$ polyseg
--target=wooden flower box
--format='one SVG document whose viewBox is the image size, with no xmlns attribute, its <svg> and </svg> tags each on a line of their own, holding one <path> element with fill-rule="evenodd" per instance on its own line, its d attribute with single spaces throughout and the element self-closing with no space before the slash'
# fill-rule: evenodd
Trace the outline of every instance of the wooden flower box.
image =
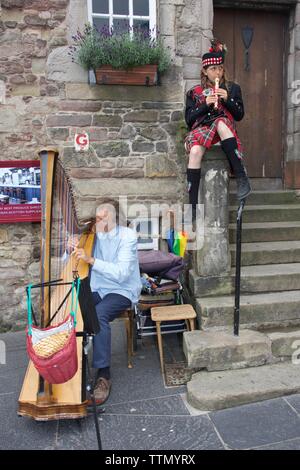
<svg viewBox="0 0 300 470">
<path fill-rule="evenodd" d="M 96 84 L 107 85 L 137 85 L 152 86 L 157 84 L 157 65 L 148 65 L 138 66 L 128 70 L 119 69 L 115 69 L 109 65 L 104 65 L 95 70 L 96 80 Z"/>
</svg>

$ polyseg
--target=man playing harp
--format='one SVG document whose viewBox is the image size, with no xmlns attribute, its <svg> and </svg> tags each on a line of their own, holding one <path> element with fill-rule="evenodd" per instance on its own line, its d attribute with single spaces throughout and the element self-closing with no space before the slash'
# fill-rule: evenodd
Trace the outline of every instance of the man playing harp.
<svg viewBox="0 0 300 470">
<path fill-rule="evenodd" d="M 78 219 L 73 194 L 72 186 L 58 156 L 58 152 L 52 149 L 45 149 L 40 152 L 41 166 L 41 198 L 42 204 L 40 282 L 35 287 L 40 288 L 39 303 L 40 309 L 35 305 L 34 325 L 41 329 L 58 326 L 69 317 L 72 306 L 72 298 L 70 286 L 74 278 L 87 279 L 90 271 L 90 281 L 96 305 L 96 311 L 100 321 L 101 331 L 95 339 L 94 356 L 94 366 L 100 370 L 96 393 L 98 404 L 106 400 L 110 390 L 110 330 L 109 323 L 133 302 L 137 301 L 140 291 L 140 282 L 135 233 L 120 223 L 118 204 L 113 201 L 96 210 L 96 234 L 93 229 L 94 225 Z M 78 369 L 74 376 L 67 382 L 49 383 L 40 376 L 31 360 L 26 371 L 18 402 L 18 415 L 29 416 L 36 420 L 67 419 L 74 419 L 86 416 L 86 372 L 82 352 L 82 335 L 84 328 L 81 306 L 77 307 L 77 347 Z M 73 255 L 70 243 L 66 252 L 66 241 L 68 240 L 79 240 Z"/>
<path fill-rule="evenodd" d="M 96 310 L 100 326 L 100 331 L 94 338 L 93 361 L 93 367 L 97 369 L 96 384 L 94 392 L 96 403 L 101 404 L 105 402 L 109 396 L 111 385 L 110 369 L 111 359 L 111 330 L 110 323 L 133 304 L 137 303 L 141 290 L 141 285 L 137 251 L 137 239 L 133 230 L 123 225 L 125 221 L 121 214 L 118 201 L 111 199 L 106 199 L 96 208 L 96 236 L 92 256 L 88 255 L 84 249 L 76 247 L 74 251 L 76 260 L 82 260 L 90 265 L 90 283 Z"/>
</svg>

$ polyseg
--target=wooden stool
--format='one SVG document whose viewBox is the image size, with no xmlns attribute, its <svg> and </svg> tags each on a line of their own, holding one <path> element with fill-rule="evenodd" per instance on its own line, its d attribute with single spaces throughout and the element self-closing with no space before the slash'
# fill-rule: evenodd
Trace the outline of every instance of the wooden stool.
<svg viewBox="0 0 300 470">
<path fill-rule="evenodd" d="M 183 304 L 179 305 L 176 305 L 160 307 L 155 307 L 151 308 L 151 317 L 152 321 L 156 322 L 156 326 L 158 345 L 160 358 L 161 370 L 164 375 L 164 368 L 163 349 L 161 332 L 161 328 L 160 326 L 162 321 L 185 320 L 187 325 L 188 330 L 191 331 L 195 329 L 195 323 L 196 313 L 192 305 L 188 304 Z"/>
<path fill-rule="evenodd" d="M 133 344 L 133 331 L 134 313 L 133 309 L 129 308 L 128 308 L 117 318 L 119 318 L 125 321 L 126 330 L 127 336 L 127 354 L 128 368 L 132 368 Z"/>
</svg>

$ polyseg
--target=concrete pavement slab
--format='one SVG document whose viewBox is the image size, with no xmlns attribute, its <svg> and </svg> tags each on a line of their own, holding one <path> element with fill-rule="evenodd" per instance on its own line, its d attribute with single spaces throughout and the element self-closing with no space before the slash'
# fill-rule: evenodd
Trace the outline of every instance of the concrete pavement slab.
<svg viewBox="0 0 300 470">
<path fill-rule="evenodd" d="M 103 447 L 107 450 L 168 450 L 223 449 L 222 444 L 216 432 L 212 423 L 207 416 L 194 417 L 190 416 L 173 417 L 169 416 L 113 416 L 104 414 L 101 418 L 100 424 L 102 431 L 102 439 Z M 96 447 L 96 438 L 92 421 L 88 430 L 89 442 L 94 442 Z"/>
<path fill-rule="evenodd" d="M 222 438 L 232 449 L 247 449 L 268 444 L 276 443 L 300 437 L 300 419 L 297 415 L 283 399 L 274 399 L 269 401 L 242 406 L 235 408 L 210 413 L 210 417 L 219 431 Z"/>
</svg>

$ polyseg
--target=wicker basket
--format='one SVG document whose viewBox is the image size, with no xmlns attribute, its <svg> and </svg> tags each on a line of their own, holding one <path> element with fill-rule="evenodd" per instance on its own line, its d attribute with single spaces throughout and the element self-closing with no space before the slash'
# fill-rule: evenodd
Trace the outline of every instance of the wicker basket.
<svg viewBox="0 0 300 470">
<path fill-rule="evenodd" d="M 32 324 L 31 288 L 35 287 L 30 284 L 27 288 L 27 304 L 28 322 L 26 340 L 28 354 L 39 374 L 50 384 L 59 384 L 69 381 L 76 373 L 78 369 L 77 344 L 75 326 L 76 328 L 76 315 L 78 304 L 78 296 L 80 284 L 80 278 L 76 278 L 72 283 L 71 310 L 67 318 L 57 325 L 40 328 Z M 76 292 L 76 299 L 74 303 L 75 296 Z"/>
<path fill-rule="evenodd" d="M 78 368 L 76 332 L 73 326 L 73 322 L 70 317 L 60 324 L 54 327 L 49 327 L 45 329 L 40 329 L 32 326 L 32 335 L 27 334 L 27 349 L 29 356 L 38 372 L 48 383 L 57 384 L 66 382 L 74 376 Z"/>
<path fill-rule="evenodd" d="M 47 358 L 64 348 L 68 341 L 70 337 L 70 333 L 67 331 L 55 334 L 41 340 L 33 346 L 33 349 L 39 357 Z"/>
</svg>

